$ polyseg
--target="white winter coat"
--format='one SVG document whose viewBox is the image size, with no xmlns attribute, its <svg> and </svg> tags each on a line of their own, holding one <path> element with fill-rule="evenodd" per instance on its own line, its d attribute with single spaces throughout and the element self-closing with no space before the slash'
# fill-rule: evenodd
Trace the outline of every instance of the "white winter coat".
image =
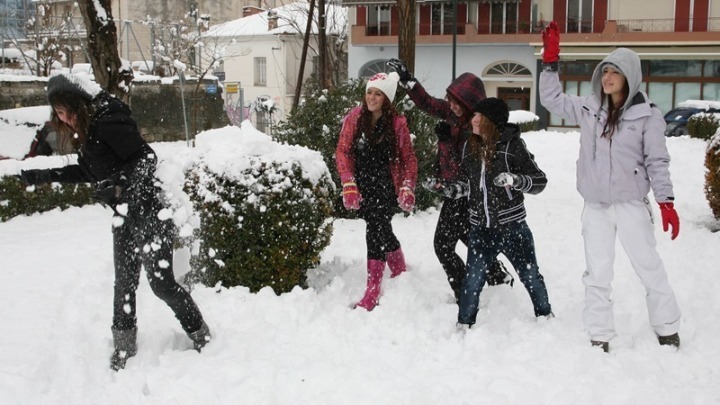
<svg viewBox="0 0 720 405">
<path fill-rule="evenodd" d="M 604 204 L 610 204 L 642 199 L 647 196 L 651 187 L 657 202 L 666 202 L 674 199 L 669 170 L 670 157 L 665 144 L 665 123 L 661 111 L 650 103 L 646 94 L 638 90 L 642 81 L 640 59 L 634 52 L 624 48 L 619 48 L 606 57 L 595 69 L 592 79 L 593 94 L 585 97 L 563 94 L 557 71 L 543 71 L 540 76 L 540 101 L 549 112 L 580 125 L 581 137 L 576 179 L 578 191 L 587 202 Z M 601 137 L 608 114 L 606 105 L 601 104 L 601 84 L 602 70 L 604 63 L 612 63 L 627 77 L 630 91 L 628 99 L 622 109 L 619 125 L 611 139 Z"/>
</svg>

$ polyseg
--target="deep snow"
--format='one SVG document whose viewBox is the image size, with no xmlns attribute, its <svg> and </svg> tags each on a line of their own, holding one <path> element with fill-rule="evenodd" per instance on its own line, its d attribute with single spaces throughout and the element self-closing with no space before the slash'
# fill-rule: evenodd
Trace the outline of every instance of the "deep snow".
<svg viewBox="0 0 720 405">
<path fill-rule="evenodd" d="M 673 242 L 657 223 L 658 245 L 683 312 L 682 346 L 678 352 L 659 346 L 648 323 L 643 290 L 619 244 L 616 257 L 615 309 L 618 337 L 612 341 L 609 355 L 590 347 L 581 323 L 584 259 L 579 221 L 582 205 L 574 183 L 579 134 L 541 131 L 522 135 L 550 181 L 544 193 L 526 198 L 528 221 L 534 233 L 539 264 L 547 285 L 556 318 L 536 320 L 523 285 L 485 288 L 477 325 L 464 335 L 455 330 L 457 310 L 443 272 L 433 252 L 432 240 L 437 210 L 396 217 L 393 224 L 407 257 L 409 271 L 396 279 L 385 278 L 381 305 L 369 313 L 349 306 L 361 297 L 365 282 L 364 224 L 358 220 L 337 220 L 331 244 L 323 253 L 321 267 L 310 271 L 310 288 L 277 296 L 268 289 L 251 295 L 245 287 L 219 289 L 197 286 L 191 291 L 213 332 L 214 340 L 198 355 L 165 304 L 153 296 L 143 276 L 138 292 L 139 351 L 118 374 L 108 368 L 112 298 L 111 211 L 98 205 L 15 218 L 0 225 L 0 404 L 260 403 L 265 404 L 313 403 L 330 404 L 711 404 L 720 403 L 720 311 L 719 232 L 703 194 L 705 142 L 685 137 L 667 139 L 681 228 L 679 238 Z M 154 145 L 162 160 L 176 156 L 185 143 Z M 176 276 L 187 270 L 187 252 L 179 251 L 175 256 Z"/>
</svg>

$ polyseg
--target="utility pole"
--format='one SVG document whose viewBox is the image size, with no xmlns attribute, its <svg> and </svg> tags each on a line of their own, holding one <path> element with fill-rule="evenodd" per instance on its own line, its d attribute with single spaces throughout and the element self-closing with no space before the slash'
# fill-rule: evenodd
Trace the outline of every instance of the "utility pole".
<svg viewBox="0 0 720 405">
<path fill-rule="evenodd" d="M 318 37 L 319 59 L 320 84 L 324 88 L 329 88 L 328 82 L 327 61 L 326 34 L 326 13 L 325 0 L 318 0 Z"/>
<path fill-rule="evenodd" d="M 308 16 L 301 57 L 300 64 L 292 107 L 291 114 L 296 110 L 299 103 L 301 92 L 308 49 L 310 36 L 312 30 L 312 26 L 315 3 L 315 0 L 310 0 L 309 7 Z"/>
</svg>

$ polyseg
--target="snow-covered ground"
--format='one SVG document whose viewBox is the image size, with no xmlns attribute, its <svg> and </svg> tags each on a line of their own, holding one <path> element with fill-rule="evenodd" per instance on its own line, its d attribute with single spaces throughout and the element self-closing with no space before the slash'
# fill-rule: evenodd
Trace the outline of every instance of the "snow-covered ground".
<svg viewBox="0 0 720 405">
<path fill-rule="evenodd" d="M 683 312 L 680 351 L 659 346 L 648 322 L 643 289 L 618 244 L 616 264 L 615 309 L 618 337 L 612 341 L 609 355 L 590 347 L 581 322 L 584 259 L 579 219 L 583 203 L 575 190 L 575 163 L 579 134 L 540 131 L 522 135 L 550 180 L 546 191 L 526 199 L 540 265 L 556 318 L 536 320 L 527 293 L 521 285 L 485 288 L 477 325 L 465 335 L 455 332 L 457 309 L 443 271 L 433 253 L 432 238 L 438 214 L 436 210 L 395 218 L 393 224 L 407 257 L 410 271 L 392 280 L 386 277 L 380 306 L 370 313 L 349 308 L 363 294 L 365 282 L 364 223 L 358 220 L 337 220 L 331 244 L 323 253 L 321 266 L 309 272 L 311 288 L 277 296 L 268 289 L 252 295 L 246 288 L 219 289 L 197 286 L 191 291 L 211 328 L 215 339 L 198 355 L 165 304 L 154 297 L 144 277 L 138 290 L 139 352 L 120 373 L 110 370 L 113 267 L 111 251 L 111 211 L 98 205 L 15 218 L 0 226 L 0 404 L 369 404 L 720 404 L 720 270 L 720 233 L 703 194 L 705 142 L 685 137 L 668 139 L 681 231 L 675 242 L 657 225 L 658 245 Z M 183 144 L 157 145 L 160 158 L 171 158 Z M 177 275 L 187 270 L 188 256 L 180 251 L 175 258 Z"/>
</svg>

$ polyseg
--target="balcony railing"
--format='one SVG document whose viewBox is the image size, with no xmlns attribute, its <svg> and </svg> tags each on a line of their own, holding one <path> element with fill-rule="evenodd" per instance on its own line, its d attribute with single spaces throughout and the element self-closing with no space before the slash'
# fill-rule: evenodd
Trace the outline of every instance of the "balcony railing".
<svg viewBox="0 0 720 405">
<path fill-rule="evenodd" d="M 618 29 L 621 32 L 673 32 L 675 27 L 675 19 L 630 19 L 628 20 L 616 20 Z"/>
</svg>

